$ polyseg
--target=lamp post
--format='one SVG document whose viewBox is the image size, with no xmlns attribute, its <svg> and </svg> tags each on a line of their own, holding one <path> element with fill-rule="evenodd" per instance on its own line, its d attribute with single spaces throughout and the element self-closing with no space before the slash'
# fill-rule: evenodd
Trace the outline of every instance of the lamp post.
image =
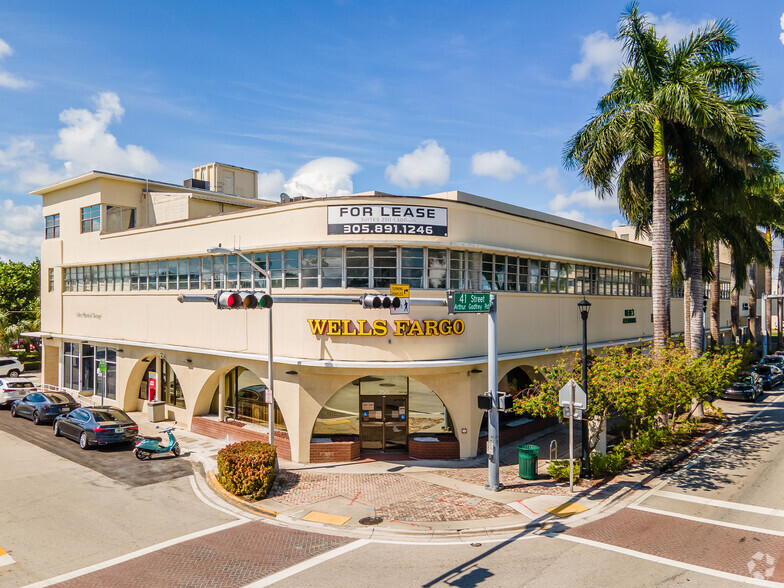
<svg viewBox="0 0 784 588">
<path fill-rule="evenodd" d="M 268 441 L 270 445 L 274 445 L 274 418 L 275 404 L 273 382 L 273 330 L 272 309 L 270 306 L 268 320 L 268 385 L 270 396 L 270 402 L 268 406 Z M 258 265 L 236 248 L 231 250 L 221 247 L 219 243 L 219 246 L 210 248 L 206 251 L 211 254 L 236 255 L 250 264 L 253 268 L 264 276 L 267 284 L 266 292 L 271 298 L 272 292 L 272 281 L 269 272 Z"/>
<path fill-rule="evenodd" d="M 583 324 L 582 335 L 582 387 L 588 398 L 587 353 L 587 322 L 591 303 L 584 298 L 577 304 Z M 581 471 L 581 477 L 586 478 L 591 478 L 588 430 L 587 419 L 587 400 L 586 402 L 585 412 L 581 424 L 581 444 L 582 448 Z"/>
</svg>

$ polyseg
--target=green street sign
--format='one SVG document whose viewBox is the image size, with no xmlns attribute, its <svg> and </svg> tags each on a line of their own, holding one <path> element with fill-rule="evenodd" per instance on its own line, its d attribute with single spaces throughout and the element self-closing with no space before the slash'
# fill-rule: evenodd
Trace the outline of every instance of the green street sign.
<svg viewBox="0 0 784 588">
<path fill-rule="evenodd" d="M 107 365 L 105 361 L 101 361 L 99 364 L 99 371 L 102 372 L 106 372 L 107 370 Z"/>
<path fill-rule="evenodd" d="M 448 306 L 450 314 L 461 313 L 486 313 L 490 312 L 491 306 L 491 293 L 464 292 L 456 291 L 448 294 Z"/>
</svg>

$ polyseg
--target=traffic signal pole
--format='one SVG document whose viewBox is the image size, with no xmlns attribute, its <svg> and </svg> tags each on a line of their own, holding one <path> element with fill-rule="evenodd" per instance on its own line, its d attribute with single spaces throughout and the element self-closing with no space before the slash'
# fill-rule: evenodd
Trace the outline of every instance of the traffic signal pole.
<svg viewBox="0 0 784 588">
<path fill-rule="evenodd" d="M 488 439 L 487 443 L 488 465 L 488 480 L 487 489 L 494 491 L 499 491 L 501 487 L 499 479 L 500 440 L 499 431 L 499 399 L 497 386 L 498 378 L 497 333 L 497 295 L 492 294 L 490 309 L 488 313 L 488 387 L 491 398 L 491 408 L 488 414 Z"/>
</svg>

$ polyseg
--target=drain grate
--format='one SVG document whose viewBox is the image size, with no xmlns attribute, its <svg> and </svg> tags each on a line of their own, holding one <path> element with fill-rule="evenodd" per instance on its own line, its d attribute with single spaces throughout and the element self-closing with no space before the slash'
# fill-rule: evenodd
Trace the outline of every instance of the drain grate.
<svg viewBox="0 0 784 588">
<path fill-rule="evenodd" d="M 363 525 L 376 525 L 380 524 L 383 520 L 383 518 L 379 517 L 366 517 L 359 519 L 359 523 Z"/>
</svg>

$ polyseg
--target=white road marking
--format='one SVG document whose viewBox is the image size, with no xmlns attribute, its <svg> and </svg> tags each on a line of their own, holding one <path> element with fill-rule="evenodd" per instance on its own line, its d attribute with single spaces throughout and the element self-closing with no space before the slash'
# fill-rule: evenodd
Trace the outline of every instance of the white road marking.
<svg viewBox="0 0 784 588">
<path fill-rule="evenodd" d="M 769 554 L 765 554 L 761 552 L 758 552 L 753 555 L 751 560 L 747 563 L 747 567 L 752 577 L 760 579 L 766 579 L 772 577 L 775 570 L 775 558 Z"/>
<path fill-rule="evenodd" d="M 754 513 L 777 517 L 784 517 L 784 510 L 775 509 L 768 507 L 762 507 L 758 506 L 707 498 L 699 496 L 687 495 L 666 491 L 656 491 L 657 496 L 676 500 L 701 504 L 708 506 Z"/>
<path fill-rule="evenodd" d="M 627 508 L 676 518 L 725 527 L 771 535 L 784 537 L 784 531 L 780 531 L 743 525 L 683 514 L 642 506 L 631 506 Z"/>
<path fill-rule="evenodd" d="M 252 520 L 251 518 L 225 508 L 216 504 L 207 498 L 198 486 L 195 475 L 191 475 L 189 478 L 190 483 L 195 495 L 205 504 L 219 511 L 230 515 L 240 520 L 248 521 Z"/>
<path fill-rule="evenodd" d="M 249 519 L 234 521 L 185 535 L 163 542 L 90 566 L 26 586 L 25 588 L 42 588 L 78 577 L 122 563 L 159 550 L 174 545 L 221 531 L 229 529 L 249 522 Z"/>
<path fill-rule="evenodd" d="M 783 584 L 776 582 L 734 574 L 656 556 L 628 549 L 573 536 L 561 534 L 552 534 L 552 537 L 598 548 L 666 565 L 724 579 L 732 580 L 737 582 L 754 585 L 780 588 Z"/>
<path fill-rule="evenodd" d="M 10 565 L 15 563 L 15 560 L 1 549 L 0 548 L 0 552 L 2 552 L 2 555 L 0 555 L 0 567 Z"/>
<path fill-rule="evenodd" d="M 262 588 L 268 586 L 334 558 L 345 554 L 362 547 L 370 543 L 368 539 L 361 539 L 309 559 L 284 570 L 247 585 L 246 588 Z"/>
</svg>

